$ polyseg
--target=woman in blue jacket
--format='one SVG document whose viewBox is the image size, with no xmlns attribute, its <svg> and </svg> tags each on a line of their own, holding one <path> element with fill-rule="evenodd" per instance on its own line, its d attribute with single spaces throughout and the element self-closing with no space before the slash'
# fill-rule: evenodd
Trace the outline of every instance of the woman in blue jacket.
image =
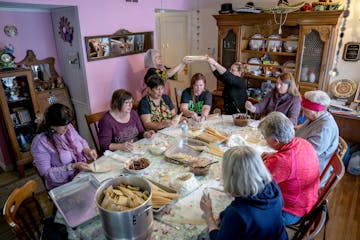
<svg viewBox="0 0 360 240">
<path fill-rule="evenodd" d="M 212 204 L 209 196 L 203 195 L 199 205 L 203 211 L 208 226 L 210 239 L 266 239 L 283 240 L 288 239 L 284 224 L 281 217 L 283 205 L 282 195 L 278 186 L 272 179 L 262 160 L 260 155 L 253 148 L 245 146 L 234 147 L 225 152 L 222 165 L 222 178 L 225 191 L 235 198 L 226 209 L 220 213 L 219 224 L 215 219 L 212 210 Z"/>
</svg>

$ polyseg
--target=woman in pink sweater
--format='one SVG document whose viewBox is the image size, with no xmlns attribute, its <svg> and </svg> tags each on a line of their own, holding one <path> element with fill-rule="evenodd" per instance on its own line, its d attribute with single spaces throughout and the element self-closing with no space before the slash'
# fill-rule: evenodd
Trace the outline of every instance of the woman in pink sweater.
<svg viewBox="0 0 360 240">
<path fill-rule="evenodd" d="M 286 225 L 297 223 L 301 217 L 308 213 L 313 207 L 318 199 L 319 177 L 319 163 L 317 155 L 311 144 L 304 139 L 295 137 L 295 133 L 293 125 L 289 119 L 283 114 L 279 112 L 272 112 L 262 120 L 258 127 L 270 147 L 277 151 L 276 153 L 263 153 L 262 157 L 273 178 L 277 183 L 281 189 L 284 200 L 283 216 L 283 220 Z"/>
</svg>

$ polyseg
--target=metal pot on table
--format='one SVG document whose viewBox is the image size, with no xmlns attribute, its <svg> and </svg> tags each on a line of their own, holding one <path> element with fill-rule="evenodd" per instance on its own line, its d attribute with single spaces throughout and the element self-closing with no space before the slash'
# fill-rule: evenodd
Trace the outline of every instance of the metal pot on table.
<svg viewBox="0 0 360 240">
<path fill-rule="evenodd" d="M 96 205 L 98 207 L 105 235 L 107 239 L 114 239 L 118 240 L 123 239 L 147 239 L 150 237 L 153 230 L 153 215 L 151 199 L 152 195 L 151 187 L 148 181 L 143 178 L 135 176 L 121 176 L 119 177 L 105 181 L 97 190 L 95 196 Z M 147 190 L 150 194 L 148 199 L 141 205 L 127 211 L 111 211 L 106 209 L 101 206 L 101 203 L 104 197 L 104 190 L 108 188 L 110 185 L 114 186 L 119 185 L 122 183 L 127 184 L 135 187 L 139 187 L 143 190 Z"/>
</svg>

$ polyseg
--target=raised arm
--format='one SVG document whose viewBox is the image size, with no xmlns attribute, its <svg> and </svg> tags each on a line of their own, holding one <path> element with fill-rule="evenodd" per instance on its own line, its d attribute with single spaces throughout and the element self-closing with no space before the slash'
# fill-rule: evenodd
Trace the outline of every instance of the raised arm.
<svg viewBox="0 0 360 240">
<path fill-rule="evenodd" d="M 186 58 L 186 55 L 179 64 L 169 70 L 167 70 L 167 78 L 171 78 L 173 76 L 177 73 L 183 70 L 186 64 L 190 63 L 191 61 Z"/>
<path fill-rule="evenodd" d="M 211 69 L 213 71 L 217 70 L 221 75 L 225 73 L 226 72 L 226 68 L 221 65 L 212 58 L 210 57 L 208 57 L 208 62 Z"/>
</svg>

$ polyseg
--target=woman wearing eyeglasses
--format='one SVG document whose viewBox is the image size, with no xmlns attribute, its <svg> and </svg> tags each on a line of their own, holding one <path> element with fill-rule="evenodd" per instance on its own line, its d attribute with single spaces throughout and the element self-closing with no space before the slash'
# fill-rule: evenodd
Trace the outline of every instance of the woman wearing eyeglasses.
<svg viewBox="0 0 360 240">
<path fill-rule="evenodd" d="M 137 113 L 133 108 L 133 103 L 134 101 L 131 93 L 123 89 L 119 89 L 114 92 L 112 96 L 111 105 L 111 110 L 105 113 L 99 122 L 99 135 L 98 133 L 99 143 L 102 151 L 109 150 L 113 151 L 118 150 L 128 151 L 131 152 L 134 148 L 133 142 L 137 141 L 140 137 L 151 138 L 155 131 L 145 131 L 143 126 Z"/>
<path fill-rule="evenodd" d="M 62 104 L 56 103 L 49 106 L 45 112 L 44 119 L 40 125 L 38 131 L 39 134 L 33 139 L 31 147 L 31 153 L 33 157 L 35 165 L 40 175 L 44 180 L 47 191 L 71 181 L 79 171 L 91 169 L 87 163 L 89 161 L 96 160 L 97 156 L 96 150 L 90 149 L 86 140 L 81 137 L 71 123 L 73 119 L 73 114 L 69 108 Z"/>
<path fill-rule="evenodd" d="M 176 112 L 173 104 L 169 96 L 164 93 L 164 83 L 162 79 L 157 75 L 153 75 L 146 81 L 148 94 L 143 97 L 140 101 L 138 108 L 138 112 L 144 126 L 148 130 L 159 130 L 164 128 L 169 127 L 177 123 Z"/>
</svg>

